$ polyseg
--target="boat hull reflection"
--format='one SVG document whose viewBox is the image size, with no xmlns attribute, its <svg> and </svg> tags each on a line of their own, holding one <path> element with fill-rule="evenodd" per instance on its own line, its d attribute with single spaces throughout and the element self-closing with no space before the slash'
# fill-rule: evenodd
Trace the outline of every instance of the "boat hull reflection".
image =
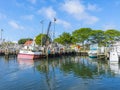
<svg viewBox="0 0 120 90">
<path fill-rule="evenodd" d="M 29 68 L 34 66 L 34 60 L 27 60 L 23 59 L 19 59 L 17 60 L 20 67 L 21 68 Z"/>
</svg>

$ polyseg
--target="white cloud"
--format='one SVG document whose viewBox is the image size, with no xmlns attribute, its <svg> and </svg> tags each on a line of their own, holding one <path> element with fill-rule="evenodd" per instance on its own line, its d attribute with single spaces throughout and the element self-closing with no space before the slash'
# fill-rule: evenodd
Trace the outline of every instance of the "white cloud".
<svg viewBox="0 0 120 90">
<path fill-rule="evenodd" d="M 62 9 L 71 14 L 75 14 L 73 15 L 78 14 L 79 14 L 84 12 L 85 8 L 78 0 L 73 0 L 75 1 L 71 0 L 66 0 L 65 3 L 62 4 Z"/>
<path fill-rule="evenodd" d="M 91 11 L 101 11 L 101 7 L 100 9 L 96 4 L 88 4 L 87 9 Z"/>
<path fill-rule="evenodd" d="M 35 15 L 24 15 L 26 16 L 21 16 L 22 19 L 29 20 L 33 20 L 34 16 Z"/>
<path fill-rule="evenodd" d="M 64 28 L 68 29 L 72 26 L 71 25 L 69 22 L 59 19 L 56 21 L 56 23 L 61 24 Z"/>
<path fill-rule="evenodd" d="M 9 21 L 8 23 L 12 28 L 17 29 L 23 29 L 25 28 L 14 21 Z"/>
<path fill-rule="evenodd" d="M 52 9 L 54 8 L 51 7 L 45 7 L 41 8 L 39 11 L 38 9 L 38 13 L 42 15 L 47 17 L 47 18 L 51 20 L 55 17 L 56 17 L 56 11 Z"/>
<path fill-rule="evenodd" d="M 81 0 L 67 0 L 61 5 L 62 9 L 63 10 L 69 14 L 71 15 L 78 20 L 82 20 L 87 24 L 92 24 L 96 23 L 99 19 L 97 17 L 93 16 L 88 13 L 86 8 L 88 8 L 81 2 L 79 1 Z"/>
<path fill-rule="evenodd" d="M 45 16 L 43 17 L 47 17 L 49 20 L 53 21 L 54 18 L 57 17 L 57 14 L 55 10 L 51 7 L 44 7 L 39 10 L 38 11 L 39 14 Z M 59 24 L 60 24 L 65 28 L 67 29 L 70 28 L 71 24 L 70 26 L 70 23 L 64 20 L 57 18 L 57 19 L 56 23 Z"/>
<path fill-rule="evenodd" d="M 96 23 L 99 19 L 97 17 L 93 16 L 90 15 L 86 13 L 86 14 L 83 15 L 83 19 L 85 24 L 92 24 Z"/>
<path fill-rule="evenodd" d="M 5 19 L 7 16 L 4 14 L 0 13 L 0 19 Z"/>
<path fill-rule="evenodd" d="M 114 24 L 106 24 L 103 26 L 103 30 L 115 29 L 116 27 L 116 25 Z"/>
<path fill-rule="evenodd" d="M 37 0 L 27 0 L 33 4 L 36 4 Z"/>
</svg>

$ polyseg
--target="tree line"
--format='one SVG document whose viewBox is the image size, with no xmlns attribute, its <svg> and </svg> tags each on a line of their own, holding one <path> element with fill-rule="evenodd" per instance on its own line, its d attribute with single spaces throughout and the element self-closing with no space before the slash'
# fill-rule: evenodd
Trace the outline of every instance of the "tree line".
<svg viewBox="0 0 120 90">
<path fill-rule="evenodd" d="M 53 40 L 53 41 L 64 45 L 69 44 L 74 44 L 79 43 L 83 44 L 88 43 L 86 44 L 98 43 L 99 46 L 104 46 L 102 45 L 106 46 L 104 45 L 112 43 L 115 41 L 120 40 L 120 31 L 118 30 L 112 29 L 104 31 L 102 30 L 94 30 L 90 28 L 79 28 L 81 29 L 74 30 L 71 34 L 67 32 L 63 32 L 63 33 Z M 49 36 L 48 38 L 45 34 L 40 34 L 38 35 L 37 35 L 35 40 L 37 45 L 45 44 L 46 39 L 49 40 L 51 40 Z M 21 44 L 21 39 L 17 42 L 20 44 Z M 22 40 L 25 41 L 25 39 Z M 31 40 L 30 37 L 29 39 Z M 27 38 L 26 41 L 28 40 Z M 23 45 L 23 42 L 22 43 Z"/>
<path fill-rule="evenodd" d="M 58 38 L 54 39 L 54 42 L 57 42 L 63 44 L 63 45 L 68 44 L 74 44 L 79 43 L 83 44 L 87 43 L 88 44 L 92 44 L 96 43 L 100 46 L 105 46 L 105 45 L 113 43 L 115 41 L 120 40 L 120 31 L 112 29 L 104 31 L 102 30 L 93 30 L 90 28 L 82 28 L 78 29 L 72 32 L 72 34 L 65 32 L 62 33 Z"/>
</svg>

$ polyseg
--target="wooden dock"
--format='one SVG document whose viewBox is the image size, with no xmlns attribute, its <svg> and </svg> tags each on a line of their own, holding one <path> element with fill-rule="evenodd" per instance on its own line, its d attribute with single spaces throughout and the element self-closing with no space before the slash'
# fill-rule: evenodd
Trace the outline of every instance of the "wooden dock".
<svg viewBox="0 0 120 90">
<path fill-rule="evenodd" d="M 104 51 L 102 52 L 98 50 L 97 57 L 97 59 L 108 59 L 109 57 L 109 48 L 104 48 Z"/>
<path fill-rule="evenodd" d="M 19 51 L 17 50 L 12 51 L 12 50 L 7 49 L 5 50 L 0 51 L 0 55 L 17 55 Z"/>
<path fill-rule="evenodd" d="M 43 50 L 43 55 L 42 53 L 41 58 L 52 57 L 57 57 L 71 55 L 87 56 L 88 56 L 88 51 L 86 50 L 80 50 L 80 49 L 76 51 L 73 49 L 69 47 L 68 48 L 66 47 L 63 49 L 57 49 L 54 47 L 51 48 L 51 52 L 49 54 L 48 52 L 48 47 L 45 47 Z M 4 55 L 8 57 L 10 56 L 8 55 L 13 55 L 17 56 L 19 52 L 20 48 L 24 47 L 23 46 L 19 47 L 21 46 L 7 46 L 3 48 L 0 48 L 0 55 Z"/>
<path fill-rule="evenodd" d="M 106 57 L 106 55 L 104 54 L 98 54 L 97 57 L 97 59 L 105 59 Z"/>
</svg>

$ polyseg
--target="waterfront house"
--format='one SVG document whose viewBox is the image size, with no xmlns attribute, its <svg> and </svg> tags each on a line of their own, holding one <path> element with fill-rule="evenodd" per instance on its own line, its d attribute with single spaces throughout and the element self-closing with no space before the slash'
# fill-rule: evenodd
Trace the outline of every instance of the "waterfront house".
<svg viewBox="0 0 120 90">
<path fill-rule="evenodd" d="M 30 40 L 29 40 L 25 42 L 24 46 L 28 46 L 32 44 L 34 42 Z"/>
</svg>

